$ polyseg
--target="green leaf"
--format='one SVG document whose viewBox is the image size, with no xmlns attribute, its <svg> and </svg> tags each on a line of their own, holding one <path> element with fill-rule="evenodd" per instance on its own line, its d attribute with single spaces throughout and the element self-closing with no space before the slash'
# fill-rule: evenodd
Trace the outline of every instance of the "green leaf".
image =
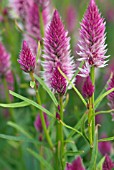
<svg viewBox="0 0 114 170">
<path fill-rule="evenodd" d="M 38 160 L 40 161 L 45 168 L 49 170 L 53 170 L 52 166 L 51 165 L 48 161 L 45 160 L 47 159 L 45 159 L 36 152 L 29 148 L 26 150 Z"/>
<path fill-rule="evenodd" d="M 42 143 L 37 141 L 38 140 L 31 139 L 25 138 L 27 137 L 19 136 L 14 136 L 2 134 L 0 134 L 0 138 L 8 140 L 21 142 L 32 143 L 36 143 L 40 145 L 42 145 Z"/>
<path fill-rule="evenodd" d="M 100 161 L 97 166 L 97 170 L 102 170 L 103 162 L 104 164 L 105 157 L 103 157 Z"/>
<path fill-rule="evenodd" d="M 84 113 L 80 120 L 78 122 L 74 127 L 74 129 L 79 129 L 82 125 L 82 123 L 85 119 L 86 121 L 87 116 L 87 113 Z M 71 138 L 75 133 L 75 131 L 71 131 L 69 134 L 67 139 Z"/>
<path fill-rule="evenodd" d="M 39 82 L 49 95 L 52 100 L 57 107 L 58 105 L 58 103 L 56 98 L 53 93 L 47 86 L 41 78 L 36 75 L 34 75 L 35 79 Z"/>
<path fill-rule="evenodd" d="M 30 81 L 30 87 L 33 88 L 34 88 L 35 84 L 35 81 Z"/>
<path fill-rule="evenodd" d="M 109 141 L 113 141 L 114 140 L 114 136 L 112 137 L 99 139 L 98 142 Z"/>
<path fill-rule="evenodd" d="M 72 87 L 77 94 L 80 98 L 86 107 L 87 107 L 87 104 L 85 100 L 81 94 L 78 90 L 74 85 L 71 80 L 69 80 L 67 76 L 64 74 L 60 68 L 58 68 L 58 69 L 60 73 L 68 82 Z"/>
<path fill-rule="evenodd" d="M 40 105 L 33 101 L 27 98 L 12 91 L 9 91 L 11 95 L 12 95 L 22 100 L 23 100 L 29 104 L 34 106 L 40 110 L 41 110 L 47 114 L 48 115 L 54 118 L 55 118 L 53 114 L 51 113 L 46 109 Z"/>
<path fill-rule="evenodd" d="M 109 94 L 114 91 L 114 88 L 111 89 L 107 91 L 103 94 L 97 98 L 94 104 L 95 108 L 96 109 L 100 103 L 104 98 L 105 97 Z"/>
<path fill-rule="evenodd" d="M 7 124 L 12 127 L 14 128 L 26 136 L 26 137 L 31 138 L 33 137 L 31 136 L 30 136 L 28 132 L 27 132 L 20 126 L 13 122 L 9 121 Z"/>
<path fill-rule="evenodd" d="M 92 151 L 92 155 L 89 166 L 88 170 L 91 170 L 96 169 L 96 162 L 98 150 L 98 129 L 96 128 L 94 136 L 94 142 Z"/>
<path fill-rule="evenodd" d="M 66 151 L 64 155 L 69 156 L 73 156 L 80 155 L 85 152 L 83 151 L 68 151 L 67 153 Z"/>
<path fill-rule="evenodd" d="M 1 108 L 2 107 L 9 108 L 16 108 L 23 107 L 31 105 L 30 104 L 24 101 L 22 102 L 14 103 L 8 104 L 4 104 L 0 103 Z"/>
<path fill-rule="evenodd" d="M 71 83 L 77 75 L 80 71 L 79 69 L 77 70 L 76 71 L 71 79 Z M 82 67 L 84 63 L 84 61 L 82 61 L 79 66 L 78 68 L 82 68 Z M 70 84 L 70 83 L 69 83 L 66 90 L 67 91 Z"/>
<path fill-rule="evenodd" d="M 82 133 L 76 129 L 72 128 L 72 127 L 67 125 L 61 120 L 60 119 L 60 123 L 67 128 L 72 130 L 76 132 L 74 133 L 77 133 L 84 137 Z"/>
</svg>

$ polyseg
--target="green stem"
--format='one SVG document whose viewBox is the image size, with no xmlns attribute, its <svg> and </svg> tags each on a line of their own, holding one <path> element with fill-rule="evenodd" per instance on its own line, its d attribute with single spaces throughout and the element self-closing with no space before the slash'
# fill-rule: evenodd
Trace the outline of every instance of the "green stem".
<svg viewBox="0 0 114 170">
<path fill-rule="evenodd" d="M 64 170 L 65 163 L 64 156 L 64 144 L 63 129 L 63 124 L 58 121 L 57 124 L 57 129 L 56 138 L 57 142 L 56 155 L 56 169 L 59 170 L 57 169 L 61 170 Z M 63 123 L 63 96 L 59 95 L 59 99 L 60 111 L 60 119 Z"/>
<path fill-rule="evenodd" d="M 4 92 L 5 90 L 5 94 L 7 103 L 11 103 L 11 101 L 9 93 L 8 85 L 5 77 L 3 79 L 4 90 L 5 88 Z M 9 108 L 10 113 L 12 121 L 13 120 L 14 122 L 15 119 L 14 114 L 14 110 L 11 108 Z"/>
<path fill-rule="evenodd" d="M 40 117 L 42 125 L 46 138 L 51 149 L 54 150 L 53 145 L 53 144 L 49 135 L 46 125 L 43 113 L 40 109 L 40 113 L 39 111 L 40 115 Z M 42 105 L 41 102 L 40 96 L 38 90 L 36 83 L 35 82 L 35 86 L 34 86 L 36 94 L 37 101 L 39 105 Z M 29 73 L 31 78 L 34 83 L 35 81 L 35 80 L 33 72 L 31 72 Z"/>
<path fill-rule="evenodd" d="M 89 137 L 90 143 L 90 147 L 93 148 L 94 135 L 95 129 L 95 117 L 93 116 L 94 114 L 94 92 L 92 96 L 92 97 L 89 98 L 89 105 L 88 120 L 88 127 Z M 90 76 L 93 86 L 95 86 L 95 71 L 94 67 L 95 66 L 91 67 Z"/>
</svg>

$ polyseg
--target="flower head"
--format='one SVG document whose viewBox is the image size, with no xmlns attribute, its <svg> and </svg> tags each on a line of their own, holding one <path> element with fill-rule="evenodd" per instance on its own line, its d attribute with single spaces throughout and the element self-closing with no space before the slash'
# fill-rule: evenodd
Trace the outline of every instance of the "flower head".
<svg viewBox="0 0 114 170">
<path fill-rule="evenodd" d="M 112 147 L 112 146 L 111 142 L 107 141 L 103 141 L 105 142 L 100 142 L 98 145 L 99 150 L 102 155 L 106 155 L 106 154 L 110 155 Z M 102 138 L 106 138 L 107 137 L 104 133 L 102 136 Z"/>
<path fill-rule="evenodd" d="M 108 57 L 110 57 L 105 55 L 107 51 L 106 48 L 107 45 L 105 45 L 106 34 L 105 33 L 105 23 L 103 18 L 102 18 L 98 8 L 96 5 L 95 0 L 90 0 L 89 6 L 88 7 L 86 11 L 83 19 L 81 25 L 80 34 L 80 38 L 78 43 L 79 49 L 78 55 L 82 57 L 78 60 L 81 61 L 86 61 L 84 62 L 88 63 L 88 67 L 94 66 L 97 67 L 103 67 L 105 66 L 107 61 L 104 60 Z"/>
<path fill-rule="evenodd" d="M 106 155 L 105 158 L 105 160 L 103 164 L 103 170 L 112 170 L 113 167 L 114 169 L 114 164 L 108 155 Z"/>
<path fill-rule="evenodd" d="M 33 0 L 14 0 L 14 3 L 12 5 L 15 10 L 16 8 L 16 12 L 17 12 L 19 17 L 24 20 L 25 20 L 25 18 L 30 7 L 33 3 Z"/>
<path fill-rule="evenodd" d="M 90 77 L 88 76 L 85 80 L 83 87 L 83 94 L 85 98 L 87 98 L 92 97 L 94 90 L 94 86 L 92 84 Z"/>
<path fill-rule="evenodd" d="M 113 73 L 111 80 L 109 81 L 107 90 L 112 90 L 110 89 L 114 88 L 114 75 Z M 108 95 L 108 99 L 113 105 L 114 103 L 114 91 L 112 92 Z M 114 109 L 114 108 L 113 107 L 113 109 Z"/>
<path fill-rule="evenodd" d="M 85 170 L 84 166 L 83 165 L 81 157 L 77 157 L 72 163 L 73 164 L 67 163 L 66 170 Z"/>
<path fill-rule="evenodd" d="M 66 21 L 68 30 L 71 34 L 73 32 L 76 26 L 76 21 L 77 17 L 76 10 L 74 7 L 75 6 L 68 6 L 67 10 L 66 11 Z"/>
<path fill-rule="evenodd" d="M 58 12 L 59 11 L 55 10 L 53 16 L 51 23 L 45 34 L 44 45 L 44 53 L 43 57 L 45 60 L 43 64 L 44 70 L 44 78 L 46 83 L 53 91 L 63 95 L 64 94 L 66 90 L 67 82 L 65 78 L 61 75 L 58 69 L 59 67 L 70 80 L 72 79 L 74 66 L 72 58 L 70 58 L 70 39 L 68 36 L 68 32 L 66 31 L 65 30 L 62 22 Z"/>
<path fill-rule="evenodd" d="M 10 54 L 8 53 L 7 52 L 5 48 L 1 42 L 0 43 L 0 77 L 1 77 L 5 76 L 9 73 L 11 64 L 10 59 Z"/>
<path fill-rule="evenodd" d="M 35 68 L 36 60 L 35 55 L 34 57 L 26 41 L 23 41 L 22 48 L 21 52 L 20 53 L 18 61 L 21 67 L 21 69 L 25 71 L 25 72 L 29 72 L 32 71 L 33 72 Z"/>
<path fill-rule="evenodd" d="M 42 132 L 43 130 L 42 123 L 41 122 L 40 115 L 38 114 L 34 123 L 34 125 L 37 131 Z M 50 126 L 49 125 L 49 123 L 46 113 L 42 113 L 44 114 L 45 124 L 46 122 L 46 127 Z"/>
</svg>

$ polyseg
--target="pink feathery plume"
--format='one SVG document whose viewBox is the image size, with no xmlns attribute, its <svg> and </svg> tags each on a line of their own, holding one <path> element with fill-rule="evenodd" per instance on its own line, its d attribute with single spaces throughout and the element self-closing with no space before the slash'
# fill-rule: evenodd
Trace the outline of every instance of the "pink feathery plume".
<svg viewBox="0 0 114 170">
<path fill-rule="evenodd" d="M 36 58 L 32 53 L 26 41 L 23 41 L 22 48 L 21 52 L 20 53 L 18 61 L 21 67 L 21 69 L 25 71 L 26 72 L 34 72 L 36 62 Z"/>
<path fill-rule="evenodd" d="M 70 57 L 70 38 L 68 37 L 68 33 L 69 32 L 65 31 L 64 26 L 62 22 L 59 14 L 57 10 L 55 10 L 53 16 L 51 23 L 45 34 L 44 43 L 44 53 L 43 57 L 45 60 L 43 64 L 44 70 L 44 79 L 46 83 L 53 91 L 58 93 L 62 95 L 65 93 L 67 85 L 68 84 L 66 80 L 60 73 L 58 69 L 59 68 L 63 71 L 66 76 L 71 80 L 73 73 L 74 65 L 72 57 Z"/>
<path fill-rule="evenodd" d="M 88 7 L 86 11 L 83 19 L 81 23 L 80 36 L 80 38 L 78 44 L 79 50 L 77 53 L 81 58 L 77 60 L 81 61 L 85 61 L 87 67 L 95 66 L 96 67 L 103 67 L 107 65 L 107 60 L 104 60 L 110 56 L 106 56 L 107 49 L 106 48 L 105 41 L 106 37 L 105 30 L 106 29 L 105 26 L 104 18 L 102 18 L 98 8 L 95 2 L 95 0 L 90 0 L 89 6 Z M 84 72 L 83 73 L 84 75 Z"/>
<path fill-rule="evenodd" d="M 3 44 L 0 42 L 0 77 L 6 76 L 10 70 L 11 65 L 10 56 L 10 55 L 6 50 Z"/>
<path fill-rule="evenodd" d="M 25 18 L 30 7 L 33 3 L 35 1 L 31 0 L 14 0 L 14 2 L 12 6 L 14 7 L 12 8 L 14 8 L 21 19 L 25 20 Z"/>
</svg>

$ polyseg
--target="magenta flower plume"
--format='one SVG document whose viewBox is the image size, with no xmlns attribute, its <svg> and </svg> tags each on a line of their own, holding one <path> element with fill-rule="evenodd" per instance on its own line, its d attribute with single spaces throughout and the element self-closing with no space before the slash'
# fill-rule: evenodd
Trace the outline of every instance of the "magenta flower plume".
<svg viewBox="0 0 114 170">
<path fill-rule="evenodd" d="M 18 61 L 21 67 L 21 69 L 25 71 L 26 72 L 34 72 L 36 61 L 35 55 L 34 57 L 26 41 L 23 41 L 22 48 L 21 52 L 20 53 Z"/>
<path fill-rule="evenodd" d="M 34 125 L 37 131 L 42 132 L 43 130 L 42 123 L 41 122 L 40 115 L 38 114 L 34 123 Z M 50 126 L 49 125 L 48 117 L 47 117 L 46 113 L 42 113 L 44 114 L 45 124 L 46 122 L 46 127 Z"/>
<path fill-rule="evenodd" d="M 36 3 L 33 3 L 33 4 L 28 11 L 28 13 L 26 19 L 26 26 L 25 26 L 28 33 L 38 40 L 42 39 L 41 38 L 40 31 L 40 22 L 39 13 L 39 9 Z"/>
<path fill-rule="evenodd" d="M 13 6 L 14 10 L 15 8 L 18 15 L 21 19 L 25 20 L 25 18 L 27 14 L 27 12 L 32 4 L 33 4 L 33 0 L 14 0 Z"/>
<path fill-rule="evenodd" d="M 83 87 L 83 96 L 86 98 L 92 97 L 94 90 L 94 86 L 92 84 L 90 77 L 88 76 L 85 80 Z"/>
<path fill-rule="evenodd" d="M 83 165 L 81 157 L 77 157 L 72 163 L 73 164 L 67 163 L 66 170 L 85 170 L 84 166 Z"/>
<path fill-rule="evenodd" d="M 74 30 L 76 26 L 76 21 L 77 17 L 76 10 L 74 6 L 68 6 L 67 10 L 66 11 L 66 18 L 67 28 L 70 33 L 72 33 Z"/>
<path fill-rule="evenodd" d="M 105 23 L 103 18 L 102 18 L 98 8 L 95 3 L 95 0 L 90 0 L 90 2 L 81 24 L 80 34 L 80 38 L 78 43 L 79 49 L 79 50 L 77 53 L 77 54 L 82 57 L 78 60 L 81 61 L 85 61 L 86 64 L 87 62 L 88 67 L 94 66 L 97 67 L 103 67 L 105 66 L 107 61 L 105 59 L 109 57 L 105 55 L 107 51 L 106 48 L 107 45 L 105 45 L 106 34 L 105 33 Z"/>
<path fill-rule="evenodd" d="M 39 6 L 43 9 L 47 7 L 49 4 L 50 0 L 35 0 L 35 1 L 38 5 Z"/>
<path fill-rule="evenodd" d="M 11 64 L 10 59 L 10 54 L 8 54 L 5 48 L 1 42 L 0 43 L 0 77 L 4 77 L 5 76 L 9 73 Z"/>
<path fill-rule="evenodd" d="M 98 146 L 99 150 L 102 155 L 106 155 L 106 154 L 110 155 L 112 147 L 112 146 L 111 142 L 107 141 L 103 141 L 105 142 L 99 142 Z M 105 138 L 108 136 L 104 134 L 100 137 Z"/>
<path fill-rule="evenodd" d="M 110 93 L 107 97 L 109 101 L 109 105 L 111 109 L 114 109 L 114 91 Z M 110 89 L 114 88 L 114 72 L 110 81 L 109 81 L 107 90 L 112 90 Z M 114 121 L 114 112 L 110 113 L 112 114 L 112 121 Z"/>
<path fill-rule="evenodd" d="M 70 57 L 70 38 L 67 36 L 68 34 L 67 30 L 66 32 L 65 30 L 62 22 L 58 12 L 59 11 L 55 10 L 53 16 L 51 23 L 45 34 L 44 45 L 44 52 L 45 54 L 43 56 L 45 60 L 43 64 L 44 70 L 44 78 L 46 83 L 53 91 L 58 93 L 62 95 L 64 94 L 66 90 L 67 82 L 65 78 L 61 75 L 58 69 L 59 68 L 63 71 L 66 76 L 71 80 L 73 73 L 74 66 L 72 57 Z"/>
<path fill-rule="evenodd" d="M 109 83 L 108 82 L 108 86 L 107 90 L 112 90 L 110 89 L 114 88 L 114 74 L 113 74 L 111 79 Z M 114 105 L 114 91 L 112 92 L 108 95 L 108 99 L 111 104 Z M 113 107 L 112 109 L 114 109 Z"/>
<path fill-rule="evenodd" d="M 103 170 L 112 170 L 113 167 L 114 169 L 114 164 L 111 159 L 107 154 L 105 157 L 105 160 L 103 164 Z"/>
</svg>

